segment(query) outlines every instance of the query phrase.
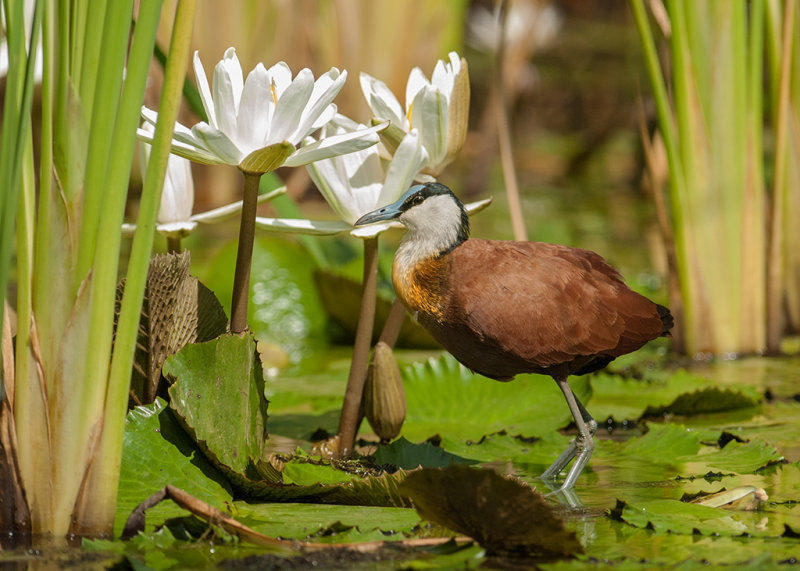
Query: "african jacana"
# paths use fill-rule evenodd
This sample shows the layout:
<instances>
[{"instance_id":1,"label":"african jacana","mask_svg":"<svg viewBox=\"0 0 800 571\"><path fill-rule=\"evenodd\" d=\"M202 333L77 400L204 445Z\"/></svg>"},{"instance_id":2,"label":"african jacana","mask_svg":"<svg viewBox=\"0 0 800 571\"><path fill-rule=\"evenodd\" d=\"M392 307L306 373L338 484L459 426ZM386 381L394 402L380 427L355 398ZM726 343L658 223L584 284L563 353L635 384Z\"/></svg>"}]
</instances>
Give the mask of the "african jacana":
<instances>
[{"instance_id":1,"label":"african jacana","mask_svg":"<svg viewBox=\"0 0 800 571\"><path fill-rule=\"evenodd\" d=\"M592 251L547 243L469 239L469 221L463 204L446 186L437 183L412 186L398 201L360 217L356 226L396 218L409 230L400 242L393 264L392 277L395 293L423 327L460 362L473 371L498 381L509 381L518 373L538 373L551 376L562 390L579 432L564 453L543 473L542 478L552 480L575 458L559 491L570 491L594 450L593 435L598 425L570 389L567 376L585 374L602 368L618 356L632 352L654 338L668 335L674 321L668 309L629 289L618 272Z\"/></svg>"}]
</instances>

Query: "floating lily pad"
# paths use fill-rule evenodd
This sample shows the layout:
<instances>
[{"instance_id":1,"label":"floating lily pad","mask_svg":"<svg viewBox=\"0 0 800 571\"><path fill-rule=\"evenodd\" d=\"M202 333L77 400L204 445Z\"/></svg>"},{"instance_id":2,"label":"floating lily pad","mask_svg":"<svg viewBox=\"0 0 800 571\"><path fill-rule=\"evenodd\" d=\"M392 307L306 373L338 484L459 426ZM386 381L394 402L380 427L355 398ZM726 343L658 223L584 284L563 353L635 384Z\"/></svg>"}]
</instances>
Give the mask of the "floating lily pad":
<instances>
[{"instance_id":1,"label":"floating lily pad","mask_svg":"<svg viewBox=\"0 0 800 571\"><path fill-rule=\"evenodd\" d=\"M529 437L550 433L568 425L572 418L563 395L556 384L550 377L539 375L519 375L511 382L501 383L470 372L447 353L439 358L416 364L401 370L407 398L407 417L401 434L412 441L421 441L438 434L454 439L477 441L486 435L502 431ZM570 382L578 398L586 402L592 393L586 377L572 377Z\"/></svg>"},{"instance_id":2,"label":"floating lily pad","mask_svg":"<svg viewBox=\"0 0 800 571\"><path fill-rule=\"evenodd\" d=\"M187 345L177 354L169 358L164 366L164 374L173 381L169 391L171 399L170 405L180 422L212 462L223 470L234 483L244 483L255 474L255 464L265 457L267 408L268 404L264 394L264 382L261 365L255 351L255 341L250 333L239 335L229 333L205 343Z\"/></svg>"},{"instance_id":3,"label":"floating lily pad","mask_svg":"<svg viewBox=\"0 0 800 571\"><path fill-rule=\"evenodd\" d=\"M619 500L611 513L613 517L639 528L647 528L659 533L668 533L706 535L746 536L763 537L785 537L797 539L796 529L800 526L800 510L793 510L783 506L757 511L733 511L720 508L709 507L681 501L665 499L634 503L629 503ZM800 550L800 540L795 543Z\"/></svg>"},{"instance_id":4,"label":"floating lily pad","mask_svg":"<svg viewBox=\"0 0 800 571\"><path fill-rule=\"evenodd\" d=\"M226 479L206 458L177 422L163 400L157 399L154 404L136 408L129 412L125 429L115 525L115 533L119 535L130 512L142 501L167 484L171 484L181 488L198 498L222 510L232 498L232 492ZM166 518L185 514L183 510L170 503L165 503L149 512L149 521L160 523Z\"/></svg>"},{"instance_id":5,"label":"floating lily pad","mask_svg":"<svg viewBox=\"0 0 800 571\"><path fill-rule=\"evenodd\" d=\"M623 443L600 441L594 457L616 465L638 463L648 473L658 473L660 478L665 474L669 477L701 477L711 473L743 473L752 472L767 465L781 460L781 456L774 447L763 441L740 442L731 441L721 448L717 444L721 431L695 430L678 425L650 423L646 434Z\"/></svg>"},{"instance_id":6,"label":"floating lily pad","mask_svg":"<svg viewBox=\"0 0 800 571\"><path fill-rule=\"evenodd\" d=\"M415 510L408 508L306 504L250 503L236 502L237 520L259 532L272 537L278 536L300 540L340 542L403 539L405 533L410 533L421 521Z\"/></svg>"},{"instance_id":7,"label":"floating lily pad","mask_svg":"<svg viewBox=\"0 0 800 571\"><path fill-rule=\"evenodd\" d=\"M476 469L464 466L453 465L443 469L426 469L410 474L400 488L411 497L421 517L473 538L491 554L569 556L584 551L574 532L565 530L561 521L556 517L547 501L528 486L517 479L500 476L492 470Z\"/></svg>"},{"instance_id":8,"label":"floating lily pad","mask_svg":"<svg viewBox=\"0 0 800 571\"><path fill-rule=\"evenodd\" d=\"M683 369L669 376L643 380L633 379L603 372L597 373L590 379L594 392L590 411L596 419L603 420L611 417L618 422L625 420L635 420L645 416L657 416L666 413L681 415L690 415L750 408L758 406L760 398L757 392L745 387L737 389L713 386L711 381L690 373Z\"/></svg>"}]
</instances>

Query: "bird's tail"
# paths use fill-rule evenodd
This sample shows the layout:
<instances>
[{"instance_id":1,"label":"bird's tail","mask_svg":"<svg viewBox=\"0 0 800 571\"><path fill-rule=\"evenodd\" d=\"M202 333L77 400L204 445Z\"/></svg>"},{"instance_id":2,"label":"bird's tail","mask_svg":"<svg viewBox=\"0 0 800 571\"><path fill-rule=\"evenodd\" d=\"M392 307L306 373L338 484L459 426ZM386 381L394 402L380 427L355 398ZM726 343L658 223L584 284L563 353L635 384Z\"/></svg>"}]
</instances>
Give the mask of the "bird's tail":
<instances>
[{"instance_id":1,"label":"bird's tail","mask_svg":"<svg viewBox=\"0 0 800 571\"><path fill-rule=\"evenodd\" d=\"M671 336L670 331L674 325L674 319L670 311L667 307L657 304L656 303L658 313L660 318L662 322L662 331L660 335L666 337Z\"/></svg>"}]
</instances>

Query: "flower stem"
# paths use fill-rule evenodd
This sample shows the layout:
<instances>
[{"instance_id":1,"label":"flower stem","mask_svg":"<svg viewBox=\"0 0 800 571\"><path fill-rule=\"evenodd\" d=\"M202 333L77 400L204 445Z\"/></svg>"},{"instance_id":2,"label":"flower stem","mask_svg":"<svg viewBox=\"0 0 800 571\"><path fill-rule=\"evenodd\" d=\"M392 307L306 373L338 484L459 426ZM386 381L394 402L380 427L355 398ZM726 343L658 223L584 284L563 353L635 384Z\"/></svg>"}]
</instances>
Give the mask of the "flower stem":
<instances>
[{"instance_id":1,"label":"flower stem","mask_svg":"<svg viewBox=\"0 0 800 571\"><path fill-rule=\"evenodd\" d=\"M355 435L360 419L360 408L367 371L368 361L375 315L377 284L378 237L364 239L364 262L363 289L361 306L354 345L354 350L340 420L338 432L340 437L339 450L339 455L343 457L349 455L354 449Z\"/></svg>"},{"instance_id":2,"label":"flower stem","mask_svg":"<svg viewBox=\"0 0 800 571\"><path fill-rule=\"evenodd\" d=\"M244 180L243 201L233 288L230 331L234 333L241 333L247 329L247 314L252 254L253 250L258 192L261 175L247 172L243 172Z\"/></svg>"},{"instance_id":3,"label":"flower stem","mask_svg":"<svg viewBox=\"0 0 800 571\"><path fill-rule=\"evenodd\" d=\"M391 347L394 347L401 330L406 312L405 307L397 296L394 300L380 336L379 340L385 343Z\"/></svg>"},{"instance_id":4,"label":"flower stem","mask_svg":"<svg viewBox=\"0 0 800 571\"><path fill-rule=\"evenodd\" d=\"M182 249L181 246L181 238L177 237L167 237L167 251L170 253L180 253Z\"/></svg>"}]
</instances>

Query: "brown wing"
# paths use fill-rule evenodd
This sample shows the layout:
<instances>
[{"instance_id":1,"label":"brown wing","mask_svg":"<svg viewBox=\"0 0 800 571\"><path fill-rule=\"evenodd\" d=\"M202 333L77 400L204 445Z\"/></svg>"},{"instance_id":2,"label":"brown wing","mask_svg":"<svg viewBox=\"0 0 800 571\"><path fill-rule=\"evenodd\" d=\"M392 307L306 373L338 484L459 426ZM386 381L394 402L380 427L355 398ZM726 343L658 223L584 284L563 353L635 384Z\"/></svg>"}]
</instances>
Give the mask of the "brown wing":
<instances>
[{"instance_id":1,"label":"brown wing","mask_svg":"<svg viewBox=\"0 0 800 571\"><path fill-rule=\"evenodd\" d=\"M452 251L450 273L452 288L447 312L451 319L460 320L480 339L507 355L512 354L538 367L546 367L571 361L580 356L603 355L612 358L632 351L661 334L662 324L656 304L629 289L615 270L594 252L545 243L469 240Z\"/></svg>"}]
</instances>

